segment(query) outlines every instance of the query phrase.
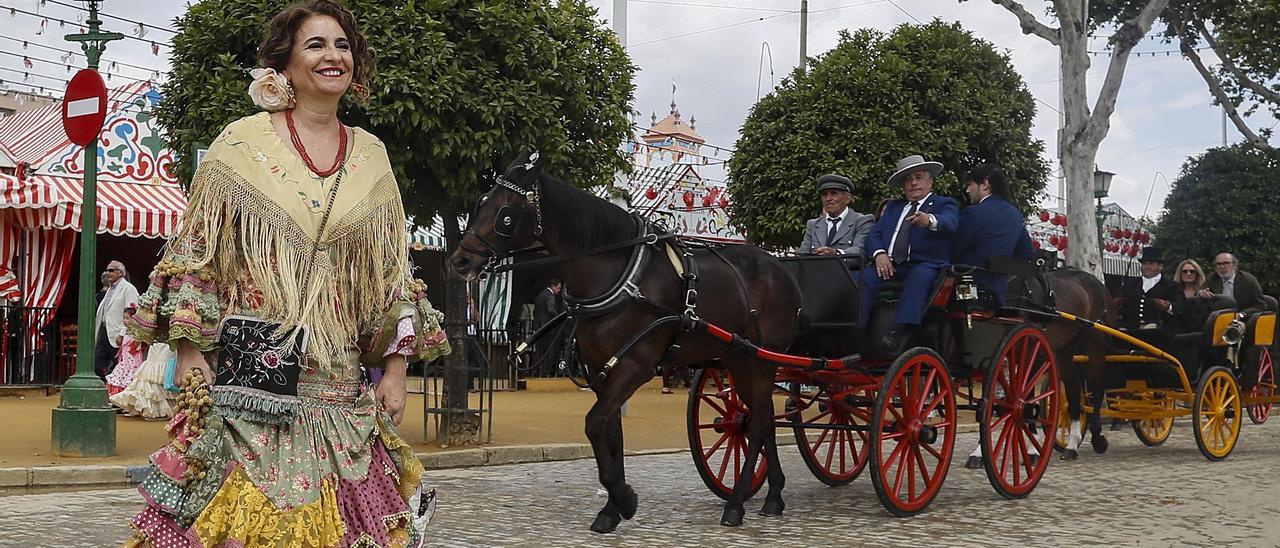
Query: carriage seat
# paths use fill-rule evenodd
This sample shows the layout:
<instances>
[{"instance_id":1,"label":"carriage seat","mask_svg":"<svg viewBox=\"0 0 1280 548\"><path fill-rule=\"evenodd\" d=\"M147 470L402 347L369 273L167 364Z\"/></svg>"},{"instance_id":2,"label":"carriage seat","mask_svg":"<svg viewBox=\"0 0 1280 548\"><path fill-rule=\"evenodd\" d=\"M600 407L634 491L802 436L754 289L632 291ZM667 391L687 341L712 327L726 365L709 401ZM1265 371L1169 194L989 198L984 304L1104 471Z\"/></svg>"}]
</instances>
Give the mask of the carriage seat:
<instances>
[{"instance_id":1,"label":"carriage seat","mask_svg":"<svg viewBox=\"0 0 1280 548\"><path fill-rule=\"evenodd\" d=\"M895 303L900 300L902 291L904 287L904 281L893 279L881 282L876 297L875 303L878 305L889 303ZM930 298L925 302L930 303L935 302L938 297L938 293L946 285L946 281L951 274L951 270L948 267L940 270L931 287L929 292Z\"/></svg>"}]
</instances>

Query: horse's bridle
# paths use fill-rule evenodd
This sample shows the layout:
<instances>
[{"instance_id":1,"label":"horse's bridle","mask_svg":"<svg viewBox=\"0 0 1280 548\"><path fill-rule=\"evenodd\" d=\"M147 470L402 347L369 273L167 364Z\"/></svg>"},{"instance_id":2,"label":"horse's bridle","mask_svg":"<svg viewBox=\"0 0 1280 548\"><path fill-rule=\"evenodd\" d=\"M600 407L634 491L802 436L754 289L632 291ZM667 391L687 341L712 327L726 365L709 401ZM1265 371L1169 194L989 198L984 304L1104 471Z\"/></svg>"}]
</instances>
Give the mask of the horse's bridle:
<instances>
[{"instance_id":1,"label":"horse's bridle","mask_svg":"<svg viewBox=\"0 0 1280 548\"><path fill-rule=\"evenodd\" d=\"M500 175L496 178L494 186L481 198L472 215L472 219L476 218L480 206L486 203L495 191L501 188L512 192L525 198L525 206L518 208L507 205L501 206L495 214L493 229L493 233L503 240L511 240L515 238L522 216L527 214L528 207L532 206L535 223L533 234L535 239L541 236L543 229L539 184L536 179L530 188L525 188ZM459 247L468 252L486 258L485 270L490 271L499 263L519 250L515 249L500 250L495 243L485 238L472 226L468 226L463 235L470 235L476 238L484 249L479 250L467 245L465 238L459 240Z\"/></svg>"}]
</instances>

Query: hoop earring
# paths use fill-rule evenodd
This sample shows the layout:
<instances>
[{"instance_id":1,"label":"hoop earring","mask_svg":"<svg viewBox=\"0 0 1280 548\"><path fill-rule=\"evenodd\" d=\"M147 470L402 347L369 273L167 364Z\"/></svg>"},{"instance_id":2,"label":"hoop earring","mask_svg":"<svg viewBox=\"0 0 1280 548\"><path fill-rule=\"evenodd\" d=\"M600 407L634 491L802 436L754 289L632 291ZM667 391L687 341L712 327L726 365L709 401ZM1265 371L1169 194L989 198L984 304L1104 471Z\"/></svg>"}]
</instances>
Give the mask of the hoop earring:
<instances>
[{"instance_id":1,"label":"hoop earring","mask_svg":"<svg viewBox=\"0 0 1280 548\"><path fill-rule=\"evenodd\" d=\"M370 92L368 87L359 83L354 82L350 85L349 90L358 103L363 104L370 98Z\"/></svg>"}]
</instances>

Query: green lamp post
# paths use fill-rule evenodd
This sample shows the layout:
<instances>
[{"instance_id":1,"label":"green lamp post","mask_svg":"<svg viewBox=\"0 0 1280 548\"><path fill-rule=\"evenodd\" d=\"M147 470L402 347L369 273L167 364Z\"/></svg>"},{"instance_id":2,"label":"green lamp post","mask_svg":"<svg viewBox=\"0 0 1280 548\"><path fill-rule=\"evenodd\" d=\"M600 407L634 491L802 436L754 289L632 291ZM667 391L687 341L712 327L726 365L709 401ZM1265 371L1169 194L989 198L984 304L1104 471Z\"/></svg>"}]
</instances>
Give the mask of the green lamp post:
<instances>
[{"instance_id":1,"label":"green lamp post","mask_svg":"<svg viewBox=\"0 0 1280 548\"><path fill-rule=\"evenodd\" d=\"M1103 227L1105 220L1110 214L1103 209L1101 200L1108 196L1109 190L1114 173L1098 170L1095 167L1094 180L1094 193L1096 201L1096 208L1095 212L1097 227L1097 238L1100 257L1100 261L1103 256L1103 252L1104 234Z\"/></svg>"},{"instance_id":2,"label":"green lamp post","mask_svg":"<svg viewBox=\"0 0 1280 548\"><path fill-rule=\"evenodd\" d=\"M75 374L62 386L60 404L52 413L52 452L58 456L93 457L114 455L116 450L116 418L114 410L108 405L106 386L93 371L96 273L96 188L98 139L94 138L84 149L85 168L80 241L80 270L78 300L78 348ZM124 38L121 33L100 31L101 22L97 11L100 0L88 0L88 33L65 35L66 41L79 42L87 58L89 69L97 70L100 57L108 42Z\"/></svg>"}]
</instances>

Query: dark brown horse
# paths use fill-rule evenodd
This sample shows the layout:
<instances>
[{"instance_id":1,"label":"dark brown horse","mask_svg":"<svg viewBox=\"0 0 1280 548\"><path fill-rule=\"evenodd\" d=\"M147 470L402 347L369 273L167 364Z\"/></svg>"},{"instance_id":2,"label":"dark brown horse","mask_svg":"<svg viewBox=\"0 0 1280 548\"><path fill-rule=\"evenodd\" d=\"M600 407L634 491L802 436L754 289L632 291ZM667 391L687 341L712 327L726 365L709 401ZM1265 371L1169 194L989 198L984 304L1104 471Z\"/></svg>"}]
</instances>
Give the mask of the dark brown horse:
<instances>
[{"instance_id":1,"label":"dark brown horse","mask_svg":"<svg viewBox=\"0 0 1280 548\"><path fill-rule=\"evenodd\" d=\"M459 246L448 260L453 271L469 279L478 276L491 260L540 242L554 255L565 259L557 268L571 312L577 317L576 336L598 400L586 415L585 430L597 460L599 479L610 497L590 528L601 533L613 531L622 519L630 519L637 509L637 496L625 480L620 409L638 388L653 378L656 363L701 364L717 361L733 378L736 389L752 411L747 425L749 444L739 477L751 477L762 446L767 457L769 490L760 514L775 517L783 512L782 488L784 480L775 446L772 397L776 367L741 354L703 334L680 331L678 323L662 324L619 355L620 348L660 318L681 315L690 308L678 248L670 247L671 241L651 234L648 224L618 207L542 172L542 162L523 152L477 205ZM796 283L776 259L756 247L742 245L713 249L688 249L696 266L696 315L769 350L786 350L795 337L801 295ZM721 515L723 525L740 525L751 481L740 481Z\"/></svg>"},{"instance_id":2,"label":"dark brown horse","mask_svg":"<svg viewBox=\"0 0 1280 548\"><path fill-rule=\"evenodd\" d=\"M1084 388L1090 387L1090 406L1096 411L1088 417L1092 447L1099 453L1106 451L1107 442L1101 431L1100 411L1104 394L1104 383L1106 343L1105 335L1083 323L1048 316L1046 335L1054 348L1060 376L1065 389L1070 420L1070 433L1062 456L1063 460L1074 460L1078 455L1078 447L1082 437L1080 426ZM1030 302L1046 305L1085 320L1099 322L1106 318L1109 296L1103 283L1090 273L1070 268L1049 271L1044 277L1052 291L1052 297L1038 279L1028 277L1027 287ZM1083 364L1075 364L1074 355L1085 355L1089 359Z\"/></svg>"}]
</instances>

